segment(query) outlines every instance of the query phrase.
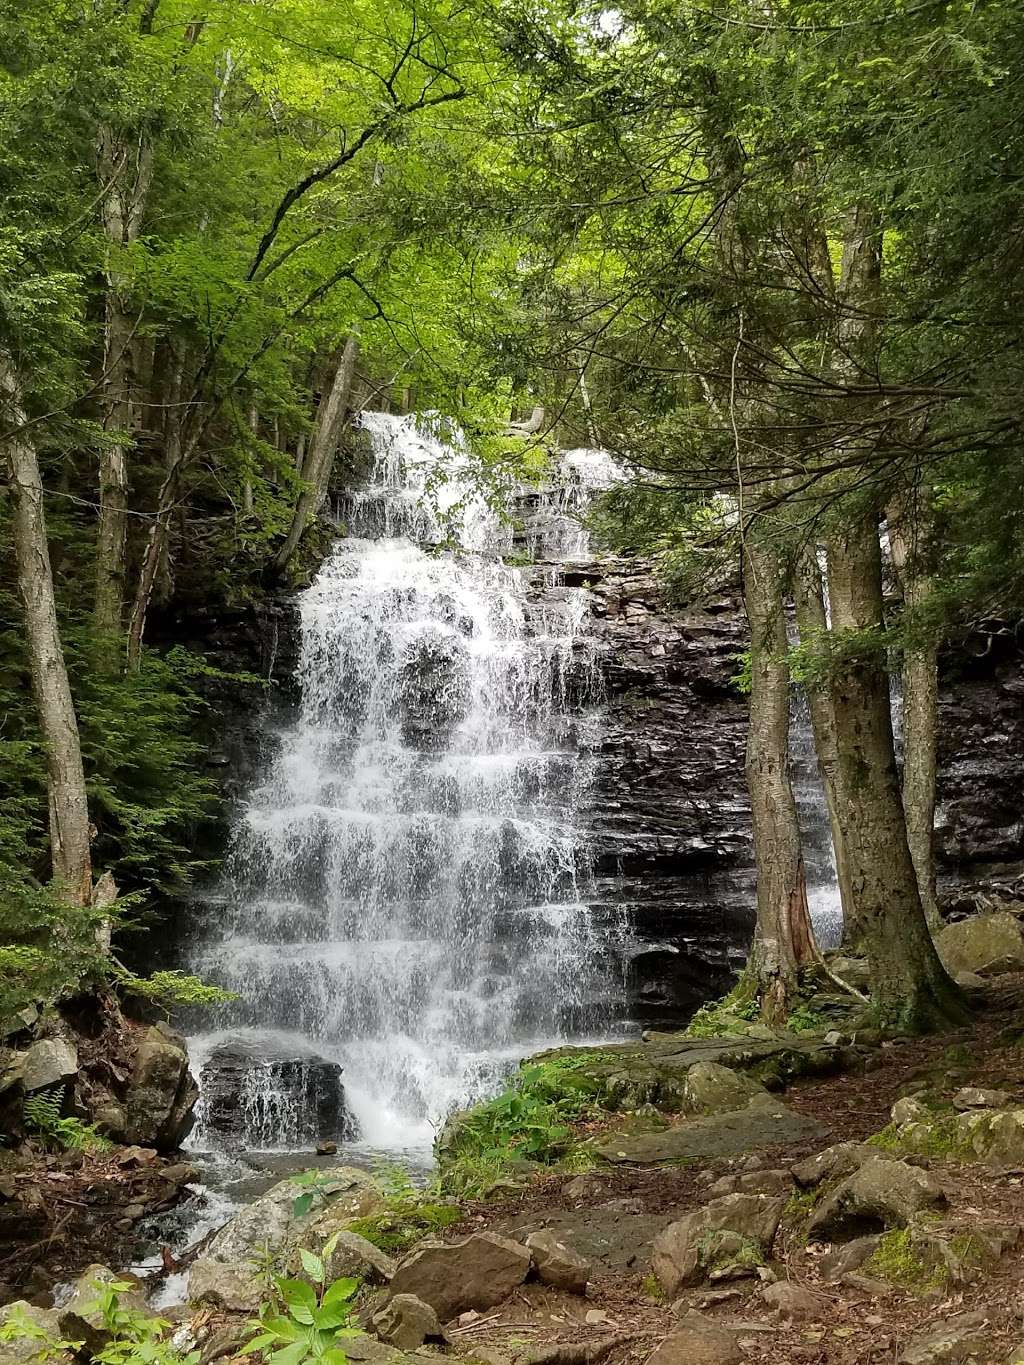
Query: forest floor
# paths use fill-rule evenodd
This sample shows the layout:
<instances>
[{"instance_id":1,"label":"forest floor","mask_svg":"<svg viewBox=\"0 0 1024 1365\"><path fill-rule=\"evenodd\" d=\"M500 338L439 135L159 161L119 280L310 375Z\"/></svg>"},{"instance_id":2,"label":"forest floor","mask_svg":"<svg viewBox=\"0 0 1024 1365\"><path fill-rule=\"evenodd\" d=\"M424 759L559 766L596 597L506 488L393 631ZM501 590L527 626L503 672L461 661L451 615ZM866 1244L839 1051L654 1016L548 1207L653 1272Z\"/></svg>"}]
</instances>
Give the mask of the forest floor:
<instances>
[{"instance_id":1,"label":"forest floor","mask_svg":"<svg viewBox=\"0 0 1024 1365\"><path fill-rule=\"evenodd\" d=\"M828 1246L808 1245L802 1224L784 1219L769 1272L812 1295L793 1319L774 1310L761 1296L763 1281L755 1277L687 1290L671 1305L663 1301L650 1267L651 1243L664 1226L706 1203L711 1182L738 1172L784 1170L835 1142L863 1142L887 1126L894 1102L925 1081L931 1095L949 1100L966 1085L1008 1091L1012 1103L1024 1105L1024 1048L1000 1041L1008 1025L1020 1025L1024 979L1002 978L975 1026L952 1034L885 1044L872 1070L796 1081L786 1090L785 1105L822 1123L829 1136L761 1147L755 1153L701 1165L613 1167L587 1173L585 1202L581 1207L579 1185L561 1175L538 1179L525 1191L473 1203L455 1233L486 1229L521 1237L542 1226L591 1259L595 1271L585 1299L527 1284L507 1304L466 1326L464 1341L491 1359L512 1356L511 1343L593 1339L594 1332L614 1331L624 1340L607 1358L614 1365L638 1365L694 1311L732 1335L738 1360L786 1365L871 1365L904 1360L939 1362L969 1360L981 1365L1004 1365L1024 1336L1024 1238L966 1284L896 1286L856 1273L837 1284L821 1273ZM949 1201L943 1221L972 1233L984 1227L1024 1231L1024 1151L1021 1166L995 1166L944 1158L912 1158L937 1176ZM916 1355L915 1337L940 1322L967 1329L960 1344ZM695 1354L692 1362L681 1355L672 1365L699 1365Z\"/></svg>"}]
</instances>

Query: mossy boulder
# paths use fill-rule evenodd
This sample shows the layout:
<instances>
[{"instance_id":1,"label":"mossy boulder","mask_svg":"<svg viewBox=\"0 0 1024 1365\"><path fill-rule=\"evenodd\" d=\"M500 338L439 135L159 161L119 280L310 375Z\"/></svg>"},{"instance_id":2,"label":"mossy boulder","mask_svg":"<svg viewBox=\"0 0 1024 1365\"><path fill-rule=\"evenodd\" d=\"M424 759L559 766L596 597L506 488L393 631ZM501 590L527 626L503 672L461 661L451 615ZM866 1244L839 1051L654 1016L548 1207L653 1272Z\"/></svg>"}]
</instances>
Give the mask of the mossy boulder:
<instances>
[{"instance_id":1,"label":"mossy boulder","mask_svg":"<svg viewBox=\"0 0 1024 1365\"><path fill-rule=\"evenodd\" d=\"M926 1210L945 1207L947 1200L942 1185L934 1174L901 1161L879 1156L865 1162L850 1176L843 1180L817 1208L809 1224L809 1239L817 1241L837 1241L850 1240L878 1230L905 1226L917 1215Z\"/></svg>"},{"instance_id":2,"label":"mossy boulder","mask_svg":"<svg viewBox=\"0 0 1024 1365\"><path fill-rule=\"evenodd\" d=\"M683 1288L711 1279L731 1278L754 1273L770 1253L786 1202L785 1197L747 1194L733 1194L713 1201L665 1228L653 1242L652 1268L666 1296L672 1299Z\"/></svg>"},{"instance_id":3,"label":"mossy boulder","mask_svg":"<svg viewBox=\"0 0 1024 1365\"><path fill-rule=\"evenodd\" d=\"M1004 911L989 913L943 927L936 938L936 946L944 964L952 974L967 972L980 974L984 968L997 961L1005 961L1010 969L1024 970L1024 929L1016 916Z\"/></svg>"},{"instance_id":4,"label":"mossy boulder","mask_svg":"<svg viewBox=\"0 0 1024 1365\"><path fill-rule=\"evenodd\" d=\"M1024 1107L999 1110L978 1110L943 1114L902 1124L892 1124L871 1140L874 1144L893 1152L968 1161L978 1161L995 1166L1015 1166L1024 1164Z\"/></svg>"}]
</instances>

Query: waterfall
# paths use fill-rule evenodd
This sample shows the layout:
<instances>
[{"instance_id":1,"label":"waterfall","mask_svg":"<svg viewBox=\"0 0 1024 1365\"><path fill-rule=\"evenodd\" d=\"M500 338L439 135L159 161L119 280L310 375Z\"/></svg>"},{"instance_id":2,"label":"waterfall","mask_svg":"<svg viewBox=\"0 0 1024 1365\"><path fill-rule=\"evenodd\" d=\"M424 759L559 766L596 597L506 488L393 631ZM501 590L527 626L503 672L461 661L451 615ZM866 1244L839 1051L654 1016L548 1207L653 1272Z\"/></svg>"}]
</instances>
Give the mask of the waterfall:
<instances>
[{"instance_id":1,"label":"waterfall","mask_svg":"<svg viewBox=\"0 0 1024 1365\"><path fill-rule=\"evenodd\" d=\"M586 590L559 585L556 563L543 570L510 564L513 532L487 503L460 435L422 427L415 418L366 414L362 420L370 448L369 475L338 507L346 531L301 599L301 708L249 795L235 831L221 893L209 907L216 931L191 952L192 969L238 993L213 1032L192 1040L204 1093L195 1145L211 1142L227 1126L241 1145L272 1148L357 1132L373 1148L424 1148L447 1111L491 1091L520 1057L551 1042L606 1034L621 1007L622 983L586 906L589 853L573 817L590 777L600 711L600 677ZM525 539L535 555L571 559L587 552L578 513L610 471L599 452L570 452L547 488L511 490L522 499Z\"/></svg>"}]
</instances>

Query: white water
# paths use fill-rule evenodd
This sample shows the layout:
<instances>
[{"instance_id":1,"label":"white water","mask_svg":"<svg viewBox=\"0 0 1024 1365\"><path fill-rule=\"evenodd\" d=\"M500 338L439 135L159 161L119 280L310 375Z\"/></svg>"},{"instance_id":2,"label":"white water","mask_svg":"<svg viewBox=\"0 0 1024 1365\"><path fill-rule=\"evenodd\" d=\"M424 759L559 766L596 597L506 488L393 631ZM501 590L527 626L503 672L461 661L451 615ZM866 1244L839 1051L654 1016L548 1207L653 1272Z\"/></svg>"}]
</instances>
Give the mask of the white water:
<instances>
[{"instance_id":1,"label":"white water","mask_svg":"<svg viewBox=\"0 0 1024 1365\"><path fill-rule=\"evenodd\" d=\"M486 1093L521 1056L549 1042L607 1032L623 993L586 908L587 850L572 818L589 775L588 739L599 720L599 686L585 590L558 587L555 572L540 600L527 594L527 571L503 564L512 536L477 490L462 441L419 430L414 419L367 414L374 463L369 480L341 509L348 531L301 599L301 713L251 794L237 827L215 934L192 953L193 969L239 993L213 1033L192 1040L197 1069L226 1038L242 1037L255 1055L326 1058L342 1064L347 1101L365 1145L384 1150L424 1149L448 1111ZM588 547L577 517L592 489L612 476L599 451L569 453L554 488L531 498L525 538L533 553L555 559L580 558ZM246 1072L240 1099L247 1145L274 1148L310 1141L310 1116L288 1112L270 1061ZM195 1146L211 1142L201 1106Z\"/></svg>"}]
</instances>

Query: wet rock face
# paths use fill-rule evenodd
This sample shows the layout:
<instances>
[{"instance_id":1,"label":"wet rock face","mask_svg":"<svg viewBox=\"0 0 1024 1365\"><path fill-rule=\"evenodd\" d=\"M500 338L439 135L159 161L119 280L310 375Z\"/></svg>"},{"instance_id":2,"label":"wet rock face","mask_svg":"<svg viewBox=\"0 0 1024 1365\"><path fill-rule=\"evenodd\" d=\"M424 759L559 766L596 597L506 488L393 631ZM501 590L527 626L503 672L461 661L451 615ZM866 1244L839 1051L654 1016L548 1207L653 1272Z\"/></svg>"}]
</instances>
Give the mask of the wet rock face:
<instances>
[{"instance_id":1,"label":"wet rock face","mask_svg":"<svg viewBox=\"0 0 1024 1365\"><path fill-rule=\"evenodd\" d=\"M337 1063L312 1055L275 1054L264 1041L255 1050L240 1039L232 1039L219 1046L205 1060L202 1068L203 1130L242 1148L310 1144L321 1140L342 1141L356 1137L355 1124L347 1112L341 1067Z\"/></svg>"},{"instance_id":2,"label":"wet rock face","mask_svg":"<svg viewBox=\"0 0 1024 1365\"><path fill-rule=\"evenodd\" d=\"M733 681L746 640L745 621L737 599L725 595L699 610L670 609L652 576L630 561L598 561L572 568L573 579L592 588L593 625L601 643L605 704L593 783L584 816L593 831L598 911L626 932L629 946L625 972L631 1017L646 1025L675 1024L730 985L753 928L753 855L744 768L747 705Z\"/></svg>"}]
</instances>

